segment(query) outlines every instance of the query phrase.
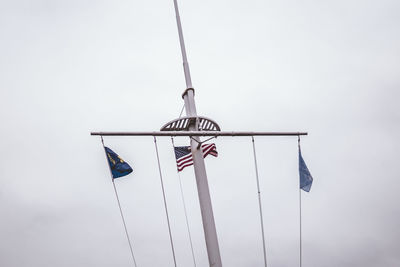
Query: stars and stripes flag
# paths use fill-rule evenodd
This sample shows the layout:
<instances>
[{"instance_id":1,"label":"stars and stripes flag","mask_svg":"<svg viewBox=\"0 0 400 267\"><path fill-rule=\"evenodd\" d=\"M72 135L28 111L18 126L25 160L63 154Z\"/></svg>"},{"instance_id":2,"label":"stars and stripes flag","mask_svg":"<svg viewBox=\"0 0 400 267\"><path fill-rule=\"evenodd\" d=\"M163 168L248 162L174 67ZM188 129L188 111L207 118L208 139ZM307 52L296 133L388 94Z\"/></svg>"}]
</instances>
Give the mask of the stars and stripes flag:
<instances>
[{"instance_id":1,"label":"stars and stripes flag","mask_svg":"<svg viewBox=\"0 0 400 267\"><path fill-rule=\"evenodd\" d=\"M193 165L193 159L190 146L182 146L180 147L174 147L175 155L177 164L177 168L179 172L183 170L185 167ZM203 144L202 143L201 148L203 152L203 158L210 154L211 155L215 157L219 156L218 155L218 151L217 153L215 142L210 144Z\"/></svg>"}]
</instances>

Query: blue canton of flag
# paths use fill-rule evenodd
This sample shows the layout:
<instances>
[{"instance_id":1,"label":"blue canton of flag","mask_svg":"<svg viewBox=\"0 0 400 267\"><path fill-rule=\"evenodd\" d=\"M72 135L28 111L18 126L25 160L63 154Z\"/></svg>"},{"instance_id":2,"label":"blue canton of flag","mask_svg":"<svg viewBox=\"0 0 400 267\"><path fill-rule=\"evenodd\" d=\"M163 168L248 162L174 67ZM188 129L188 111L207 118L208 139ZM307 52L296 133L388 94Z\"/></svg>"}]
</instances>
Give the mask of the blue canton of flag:
<instances>
[{"instance_id":1,"label":"blue canton of flag","mask_svg":"<svg viewBox=\"0 0 400 267\"><path fill-rule=\"evenodd\" d=\"M176 158L178 171L182 171L185 167L193 165L193 159L190 146L183 146L179 147L174 147L175 155ZM217 158L218 154L218 153L216 149L216 145L214 143L210 144L202 144L201 148L203 152L203 158L210 154L211 155Z\"/></svg>"},{"instance_id":2,"label":"blue canton of flag","mask_svg":"<svg viewBox=\"0 0 400 267\"><path fill-rule=\"evenodd\" d=\"M109 148L105 147L107 158L112 174L113 178L116 178L124 176L129 174L133 171L129 164L126 162L119 156Z\"/></svg>"},{"instance_id":3,"label":"blue canton of flag","mask_svg":"<svg viewBox=\"0 0 400 267\"><path fill-rule=\"evenodd\" d=\"M302 157L300 147L299 148L299 168L300 184L300 188L305 191L308 192L310 191L312 185L313 179Z\"/></svg>"}]
</instances>

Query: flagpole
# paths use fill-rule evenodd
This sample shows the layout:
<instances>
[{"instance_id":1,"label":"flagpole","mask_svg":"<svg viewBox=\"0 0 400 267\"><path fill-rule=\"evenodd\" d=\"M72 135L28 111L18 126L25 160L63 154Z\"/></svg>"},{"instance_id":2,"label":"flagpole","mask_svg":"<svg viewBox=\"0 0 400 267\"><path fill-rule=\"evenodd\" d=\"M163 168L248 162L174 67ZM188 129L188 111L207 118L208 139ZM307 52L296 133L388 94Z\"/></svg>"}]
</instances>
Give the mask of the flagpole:
<instances>
[{"instance_id":1,"label":"flagpole","mask_svg":"<svg viewBox=\"0 0 400 267\"><path fill-rule=\"evenodd\" d=\"M260 220L262 235L263 249L264 263L265 267L267 267L266 247L265 242L265 236L263 218L262 208L261 195L259 181L258 169L257 164L256 152L255 147L254 137L252 135L252 139L253 149L254 159L256 175L257 188L258 196L259 208L260 216Z\"/></svg>"},{"instance_id":2,"label":"flagpole","mask_svg":"<svg viewBox=\"0 0 400 267\"><path fill-rule=\"evenodd\" d=\"M130 239L127 228L124 216L122 210L118 194L116 188L115 183L113 178L112 180L113 186L115 194L118 204L120 212L124 227L126 235L129 245L131 254L134 264L135 267L137 266L133 251L132 245Z\"/></svg>"},{"instance_id":3,"label":"flagpole","mask_svg":"<svg viewBox=\"0 0 400 267\"><path fill-rule=\"evenodd\" d=\"M301 200L301 190L299 187L299 227L300 231L299 236L299 249L300 247L299 254L299 259L300 267L302 267L302 212L301 205L302 207Z\"/></svg>"},{"instance_id":4,"label":"flagpole","mask_svg":"<svg viewBox=\"0 0 400 267\"><path fill-rule=\"evenodd\" d=\"M299 178L299 263L300 267L302 267L302 210L301 193L301 182ZM300 136L298 136L298 149L300 149Z\"/></svg>"},{"instance_id":5,"label":"flagpole","mask_svg":"<svg viewBox=\"0 0 400 267\"><path fill-rule=\"evenodd\" d=\"M190 138L192 156L193 154L193 164L195 173L197 188L202 219L208 258L210 267L222 267L222 263L220 253L217 235L208 182L206 170L203 155L201 148L201 141L199 136L194 136ZM187 117L188 116L197 118L197 114L194 98L194 89L192 88L192 84L183 35L181 22L178 7L177 0L174 0L174 5L178 30L180 44L182 55L183 63L186 85L186 89L182 96L184 100ZM199 131L198 123L198 118L195 123L189 126L189 131Z\"/></svg>"},{"instance_id":6,"label":"flagpole","mask_svg":"<svg viewBox=\"0 0 400 267\"><path fill-rule=\"evenodd\" d=\"M167 221L168 228L170 241L171 246L172 250L173 259L174 263L174 266L177 267L175 252L174 246L173 243L172 234L170 224L169 215L166 201L166 197L165 192L161 169L158 150L157 144L156 137L154 137L154 141L157 159L158 164L159 174L162 191L164 203L164 205Z\"/></svg>"},{"instance_id":7,"label":"flagpole","mask_svg":"<svg viewBox=\"0 0 400 267\"><path fill-rule=\"evenodd\" d=\"M174 0L174 6L176 17L180 45L183 62L183 66L186 84L186 88L192 88L192 84L190 72L189 65L187 58L187 56L185 46L183 35L182 27L180 17L177 0Z\"/></svg>"},{"instance_id":8,"label":"flagpole","mask_svg":"<svg viewBox=\"0 0 400 267\"><path fill-rule=\"evenodd\" d=\"M128 232L125 220L121 206L119 198L117 191L112 173L112 171L110 167L110 165L107 158L108 157L106 152L104 143L103 136L101 136L101 141L104 149L108 167L109 167L110 175L111 177L114 190L118 205L124 228L127 239L130 249L130 250L134 265L136 267L137 265L133 251L133 249L130 238Z\"/></svg>"}]
</instances>

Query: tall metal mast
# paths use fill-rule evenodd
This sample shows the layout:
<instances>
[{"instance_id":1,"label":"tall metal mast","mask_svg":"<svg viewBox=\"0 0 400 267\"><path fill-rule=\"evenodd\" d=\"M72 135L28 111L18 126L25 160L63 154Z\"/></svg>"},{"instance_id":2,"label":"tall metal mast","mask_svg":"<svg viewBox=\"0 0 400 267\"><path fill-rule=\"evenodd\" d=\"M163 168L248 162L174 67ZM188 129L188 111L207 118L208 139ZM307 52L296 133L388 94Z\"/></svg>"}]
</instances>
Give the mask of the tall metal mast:
<instances>
[{"instance_id":1,"label":"tall metal mast","mask_svg":"<svg viewBox=\"0 0 400 267\"><path fill-rule=\"evenodd\" d=\"M222 267L221 259L216 229L213 212L207 177L205 165L202 151L200 147L200 137L196 136L191 138L191 146L193 157L194 168L198 192L204 232L208 255L209 265L215 267ZM194 98L194 89L192 88L192 84L186 52L178 7L177 0L174 0L174 5L181 49L183 62L183 66L186 83L186 89L182 96L184 100L186 113L187 116L194 118L193 123L188 124L188 130L193 131L199 131L199 120L196 118L197 116L196 108Z\"/></svg>"}]
</instances>

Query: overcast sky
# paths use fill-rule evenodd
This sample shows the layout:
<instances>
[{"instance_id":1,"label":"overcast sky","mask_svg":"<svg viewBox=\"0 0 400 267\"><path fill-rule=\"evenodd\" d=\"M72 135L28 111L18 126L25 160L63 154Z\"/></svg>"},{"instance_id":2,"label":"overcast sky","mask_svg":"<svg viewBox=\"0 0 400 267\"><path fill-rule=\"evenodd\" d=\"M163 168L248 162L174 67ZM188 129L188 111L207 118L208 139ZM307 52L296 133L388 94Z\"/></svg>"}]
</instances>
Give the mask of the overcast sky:
<instances>
[{"instance_id":1,"label":"overcast sky","mask_svg":"<svg viewBox=\"0 0 400 267\"><path fill-rule=\"evenodd\" d=\"M314 178L311 193L302 193L303 211L303 267L400 266L400 166L399 161L400 141L400 72L400 2L395 0L303 0L196 1L180 0L180 9L198 112L217 121L223 130L286 131L309 131L309 136L301 138L303 156ZM7 267L43 267L132 266L130 255L100 139L89 135L90 131L152 131L178 116L183 104L181 95L185 88L173 3L169 1L0 0L0 118L1 122L0 187L0 265ZM228 137L215 140L220 157L205 159L223 264L230 267L263 266L262 248L254 165L250 138ZM173 266L153 141L152 137L107 137L104 142L134 167L134 172L116 182L138 266ZM291 267L298 265L299 219L297 139L289 137L257 137L256 143L265 226L268 262L270 267ZM178 266L193 266L172 146L170 138L159 138L159 148ZM193 168L186 168L181 175L196 258L197 266L208 266ZM177 138L176 145L188 145L188 138Z\"/></svg>"}]
</instances>

